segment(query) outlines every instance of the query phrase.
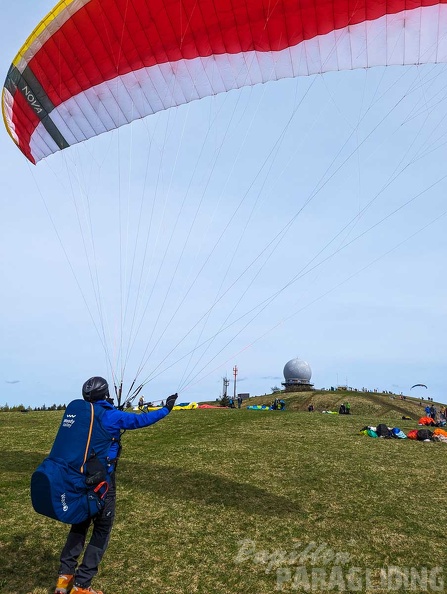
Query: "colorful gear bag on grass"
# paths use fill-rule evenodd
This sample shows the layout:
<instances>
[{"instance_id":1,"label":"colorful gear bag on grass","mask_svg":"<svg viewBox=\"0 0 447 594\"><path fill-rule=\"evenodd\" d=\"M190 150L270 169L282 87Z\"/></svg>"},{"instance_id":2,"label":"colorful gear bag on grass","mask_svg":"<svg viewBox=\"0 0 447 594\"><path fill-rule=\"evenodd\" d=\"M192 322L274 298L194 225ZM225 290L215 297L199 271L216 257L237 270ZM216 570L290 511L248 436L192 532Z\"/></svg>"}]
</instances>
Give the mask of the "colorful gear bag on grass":
<instances>
[{"instance_id":1,"label":"colorful gear bag on grass","mask_svg":"<svg viewBox=\"0 0 447 594\"><path fill-rule=\"evenodd\" d=\"M434 426L435 425L435 421L430 417L424 416L426 417L421 417L418 422L418 425Z\"/></svg>"},{"instance_id":2,"label":"colorful gear bag on grass","mask_svg":"<svg viewBox=\"0 0 447 594\"><path fill-rule=\"evenodd\" d=\"M42 515L70 524L77 524L99 513L104 506L104 499L108 489L107 472L109 448L113 440L111 435L104 429L99 422L106 409L99 403L91 403L84 400L74 400L67 407L50 453L34 472L31 479L31 496L33 508Z\"/></svg>"},{"instance_id":3,"label":"colorful gear bag on grass","mask_svg":"<svg viewBox=\"0 0 447 594\"><path fill-rule=\"evenodd\" d=\"M417 440L421 441L425 441L433 439L432 438L432 432L428 429L421 429L417 431Z\"/></svg>"},{"instance_id":4,"label":"colorful gear bag on grass","mask_svg":"<svg viewBox=\"0 0 447 594\"><path fill-rule=\"evenodd\" d=\"M407 437L406 435L400 428L396 427L392 429L392 433L394 438L402 439L406 439Z\"/></svg>"}]
</instances>

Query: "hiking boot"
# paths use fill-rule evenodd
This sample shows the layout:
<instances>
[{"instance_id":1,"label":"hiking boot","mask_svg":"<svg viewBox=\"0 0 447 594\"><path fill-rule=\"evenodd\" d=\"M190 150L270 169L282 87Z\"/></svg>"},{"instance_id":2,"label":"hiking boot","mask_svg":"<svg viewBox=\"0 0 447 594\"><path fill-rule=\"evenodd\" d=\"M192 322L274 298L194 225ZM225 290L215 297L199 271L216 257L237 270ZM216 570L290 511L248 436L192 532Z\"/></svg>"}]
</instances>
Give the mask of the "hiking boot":
<instances>
[{"instance_id":1,"label":"hiking boot","mask_svg":"<svg viewBox=\"0 0 447 594\"><path fill-rule=\"evenodd\" d=\"M72 591L71 589L71 594L103 594L103 592L94 590L89 586L90 587L85 587L74 585Z\"/></svg>"},{"instance_id":2,"label":"hiking boot","mask_svg":"<svg viewBox=\"0 0 447 594\"><path fill-rule=\"evenodd\" d=\"M56 586L54 594L69 594L72 590L74 579L74 575L64 574L66 575L59 575Z\"/></svg>"}]
</instances>

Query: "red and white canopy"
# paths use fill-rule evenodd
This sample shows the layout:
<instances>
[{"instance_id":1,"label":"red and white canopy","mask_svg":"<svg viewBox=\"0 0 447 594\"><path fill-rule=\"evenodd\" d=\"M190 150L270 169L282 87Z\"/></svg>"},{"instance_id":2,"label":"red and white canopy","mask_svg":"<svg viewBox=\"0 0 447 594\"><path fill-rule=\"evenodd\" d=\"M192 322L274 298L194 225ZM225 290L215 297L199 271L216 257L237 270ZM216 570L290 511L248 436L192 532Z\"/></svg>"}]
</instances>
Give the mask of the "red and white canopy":
<instances>
[{"instance_id":1,"label":"red and white canopy","mask_svg":"<svg viewBox=\"0 0 447 594\"><path fill-rule=\"evenodd\" d=\"M403 65L445 62L447 57L447 0L240 0L236 2L228 0L62 0L36 28L16 57L8 73L3 90L2 104L4 119L10 135L28 159L34 163L59 150L153 113L221 92L269 81L330 71L385 65Z\"/></svg>"}]
</instances>

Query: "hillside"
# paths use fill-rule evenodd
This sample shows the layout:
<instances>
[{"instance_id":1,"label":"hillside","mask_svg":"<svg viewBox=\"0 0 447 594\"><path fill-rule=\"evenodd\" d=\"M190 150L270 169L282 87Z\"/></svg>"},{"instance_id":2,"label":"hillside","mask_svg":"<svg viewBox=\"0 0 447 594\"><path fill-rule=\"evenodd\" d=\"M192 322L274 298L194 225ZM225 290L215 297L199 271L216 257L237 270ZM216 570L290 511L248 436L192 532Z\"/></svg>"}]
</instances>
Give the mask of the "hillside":
<instances>
[{"instance_id":1,"label":"hillside","mask_svg":"<svg viewBox=\"0 0 447 594\"><path fill-rule=\"evenodd\" d=\"M320 413L324 410L337 412L342 403L348 401L351 405L351 414L376 418L400 418L404 415L416 420L425 415L424 409L429 401L408 397L402 401L398 395L368 392L348 391L339 391L333 392L316 390L307 392L284 392L251 398L243 403L243 408L249 405L270 404L275 397L281 397L286 403L286 409L290 411L307 411L309 405L313 404L315 411ZM444 404L433 402L438 411Z\"/></svg>"},{"instance_id":2,"label":"hillside","mask_svg":"<svg viewBox=\"0 0 447 594\"><path fill-rule=\"evenodd\" d=\"M123 453L117 472L118 491L117 512L110 545L93 586L109 594L244 594L360 592L366 594L445 592L447 558L444 523L445 495L441 479L447 443L389 439L370 439L358 430L386 413L390 424L393 401L381 395L348 394L355 410L351 417L299 411L311 397L322 404L333 404L344 394L288 394L289 407L297 412L274 413L224 409L178 411L145 430L127 432L123 437ZM69 527L33 512L29 496L30 476L50 449L61 418L62 411L2 413L2 455L0 470L1 594L53 594L59 558ZM404 431L417 425L414 420L398 421ZM362 415L355 411L369 405L374 414ZM431 510L440 513L440 521L427 519Z\"/></svg>"}]
</instances>

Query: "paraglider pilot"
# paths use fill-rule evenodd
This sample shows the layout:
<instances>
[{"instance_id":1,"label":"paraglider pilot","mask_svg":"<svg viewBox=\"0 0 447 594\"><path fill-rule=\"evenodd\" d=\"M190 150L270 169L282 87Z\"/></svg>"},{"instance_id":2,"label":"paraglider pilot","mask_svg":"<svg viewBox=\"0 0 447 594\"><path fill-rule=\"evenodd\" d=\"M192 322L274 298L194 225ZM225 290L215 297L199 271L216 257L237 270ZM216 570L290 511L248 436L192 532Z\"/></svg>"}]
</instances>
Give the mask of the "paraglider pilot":
<instances>
[{"instance_id":1,"label":"paraglider pilot","mask_svg":"<svg viewBox=\"0 0 447 594\"><path fill-rule=\"evenodd\" d=\"M121 450L120 437L122 431L144 428L161 420L171 412L177 398L177 393L169 396L164 407L154 411L139 413L130 413L119 410L111 403L107 381L101 377L92 377L83 384L82 393L84 400L93 403L94 407L105 409L102 415L98 415L98 424L93 428L92 443L95 438L95 431L104 433L110 437L110 447L107 459L107 468L109 489L105 498L105 504L102 510L92 519L88 519L81 523L71 526L66 543L61 552L59 574L54 594L103 594L90 588L91 582L98 571L98 567L107 548L115 515L116 490L115 475L116 464ZM78 565L78 561L84 548L89 527L93 521L93 528L91 537L83 556L82 562Z\"/></svg>"}]
</instances>

